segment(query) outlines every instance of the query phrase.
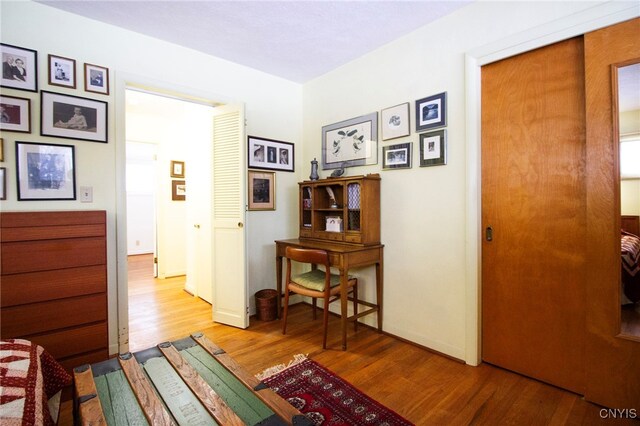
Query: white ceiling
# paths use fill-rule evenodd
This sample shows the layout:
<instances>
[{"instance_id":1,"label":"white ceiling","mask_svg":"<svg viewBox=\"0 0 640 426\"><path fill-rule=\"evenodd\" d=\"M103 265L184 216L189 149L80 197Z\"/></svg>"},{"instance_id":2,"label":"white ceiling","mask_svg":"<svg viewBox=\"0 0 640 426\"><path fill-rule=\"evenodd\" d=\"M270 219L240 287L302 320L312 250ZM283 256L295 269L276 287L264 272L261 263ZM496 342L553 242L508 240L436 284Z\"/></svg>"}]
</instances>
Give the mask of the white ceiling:
<instances>
[{"instance_id":1,"label":"white ceiling","mask_svg":"<svg viewBox=\"0 0 640 426\"><path fill-rule=\"evenodd\" d=\"M410 1L390 0L330 1L315 0L299 1L244 0L230 1L207 0L203 1L175 1L35 0L40 3L190 48L296 82L307 82L449 13L468 4L473 0L416 0Z\"/></svg>"}]
</instances>

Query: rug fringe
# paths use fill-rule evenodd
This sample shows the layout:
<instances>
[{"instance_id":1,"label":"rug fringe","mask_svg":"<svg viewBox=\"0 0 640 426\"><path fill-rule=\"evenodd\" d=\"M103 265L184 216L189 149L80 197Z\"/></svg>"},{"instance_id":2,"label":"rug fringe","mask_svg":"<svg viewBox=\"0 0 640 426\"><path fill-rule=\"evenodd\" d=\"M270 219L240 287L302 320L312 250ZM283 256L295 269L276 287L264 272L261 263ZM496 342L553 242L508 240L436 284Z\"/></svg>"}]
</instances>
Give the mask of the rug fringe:
<instances>
[{"instance_id":1,"label":"rug fringe","mask_svg":"<svg viewBox=\"0 0 640 426\"><path fill-rule=\"evenodd\" d=\"M259 380L264 380L289 368L301 363L307 359L307 355L303 354L296 354L292 360L287 364L281 364L270 367L259 373L254 376Z\"/></svg>"}]
</instances>

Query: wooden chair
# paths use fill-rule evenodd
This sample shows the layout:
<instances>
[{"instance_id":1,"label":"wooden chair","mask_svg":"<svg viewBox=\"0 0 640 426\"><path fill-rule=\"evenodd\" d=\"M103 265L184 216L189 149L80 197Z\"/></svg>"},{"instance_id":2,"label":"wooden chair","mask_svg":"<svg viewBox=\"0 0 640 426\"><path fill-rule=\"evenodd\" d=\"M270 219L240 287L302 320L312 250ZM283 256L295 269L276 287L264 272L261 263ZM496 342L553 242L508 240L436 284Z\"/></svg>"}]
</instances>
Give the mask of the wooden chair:
<instances>
[{"instance_id":1,"label":"wooden chair","mask_svg":"<svg viewBox=\"0 0 640 426\"><path fill-rule=\"evenodd\" d=\"M326 251L322 250L287 247L285 253L287 261L285 288L285 297L283 315L283 334L286 334L287 317L290 292L312 297L313 313L313 319L316 320L316 301L318 297L324 299L323 318L323 349L326 349L329 303L340 299L340 276L330 272L329 257ZM354 315L357 314L358 304L357 279L349 276L347 292L352 293L354 305ZM311 264L312 270L295 276L291 275L292 261ZM317 269L317 265L324 265L324 271ZM353 324L357 330L357 319Z\"/></svg>"}]
</instances>

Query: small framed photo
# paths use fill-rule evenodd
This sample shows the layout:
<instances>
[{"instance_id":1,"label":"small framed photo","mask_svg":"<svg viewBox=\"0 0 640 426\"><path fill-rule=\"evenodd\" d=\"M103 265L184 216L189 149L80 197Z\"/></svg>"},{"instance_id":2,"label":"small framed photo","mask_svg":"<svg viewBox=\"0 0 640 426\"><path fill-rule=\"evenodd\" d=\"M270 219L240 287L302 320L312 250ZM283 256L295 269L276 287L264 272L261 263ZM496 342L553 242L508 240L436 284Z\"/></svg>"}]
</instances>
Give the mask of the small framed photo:
<instances>
[{"instance_id":1,"label":"small framed photo","mask_svg":"<svg viewBox=\"0 0 640 426\"><path fill-rule=\"evenodd\" d=\"M420 137L420 166L422 167L440 165L445 165L447 160L446 131L445 129L419 135Z\"/></svg>"},{"instance_id":2,"label":"small framed photo","mask_svg":"<svg viewBox=\"0 0 640 426\"><path fill-rule=\"evenodd\" d=\"M409 136L410 132L409 115L410 117L409 109L409 102L381 110L381 120L382 140L388 140L406 136Z\"/></svg>"},{"instance_id":3,"label":"small framed photo","mask_svg":"<svg viewBox=\"0 0 640 426\"><path fill-rule=\"evenodd\" d=\"M249 199L248 206L248 210L275 210L275 172L262 172L249 170L248 195Z\"/></svg>"},{"instance_id":4,"label":"small framed photo","mask_svg":"<svg viewBox=\"0 0 640 426\"><path fill-rule=\"evenodd\" d=\"M6 186L7 188L6 181L6 168L4 167L0 167L0 200L6 200Z\"/></svg>"},{"instance_id":5,"label":"small framed photo","mask_svg":"<svg viewBox=\"0 0 640 426\"><path fill-rule=\"evenodd\" d=\"M41 200L76 200L74 145L57 145L16 141L16 152L18 201Z\"/></svg>"},{"instance_id":6,"label":"small framed photo","mask_svg":"<svg viewBox=\"0 0 640 426\"><path fill-rule=\"evenodd\" d=\"M185 180L172 180L172 201L186 201L186 184Z\"/></svg>"},{"instance_id":7,"label":"small framed photo","mask_svg":"<svg viewBox=\"0 0 640 426\"><path fill-rule=\"evenodd\" d=\"M41 135L91 141L96 142L107 143L107 102L50 92L41 91Z\"/></svg>"},{"instance_id":8,"label":"small framed photo","mask_svg":"<svg viewBox=\"0 0 640 426\"><path fill-rule=\"evenodd\" d=\"M0 162L4 162L4 139L2 138L0 138Z\"/></svg>"},{"instance_id":9,"label":"small framed photo","mask_svg":"<svg viewBox=\"0 0 640 426\"><path fill-rule=\"evenodd\" d=\"M85 86L85 91L109 95L109 72L108 68L96 65L86 63L84 64Z\"/></svg>"},{"instance_id":10,"label":"small framed photo","mask_svg":"<svg viewBox=\"0 0 640 426\"><path fill-rule=\"evenodd\" d=\"M0 86L14 89L37 92L37 52L34 50L0 43L0 50L2 61L2 77Z\"/></svg>"},{"instance_id":11,"label":"small framed photo","mask_svg":"<svg viewBox=\"0 0 640 426\"><path fill-rule=\"evenodd\" d=\"M30 133L31 130L30 99L0 95L0 130L7 131Z\"/></svg>"},{"instance_id":12,"label":"small framed photo","mask_svg":"<svg viewBox=\"0 0 640 426\"><path fill-rule=\"evenodd\" d=\"M406 143L392 145L383 147L383 169L393 169L412 168L412 143L410 142Z\"/></svg>"},{"instance_id":13,"label":"small framed photo","mask_svg":"<svg viewBox=\"0 0 640 426\"><path fill-rule=\"evenodd\" d=\"M76 60L64 57L48 54L48 84L53 85L71 88L76 88Z\"/></svg>"},{"instance_id":14,"label":"small framed photo","mask_svg":"<svg viewBox=\"0 0 640 426\"><path fill-rule=\"evenodd\" d=\"M439 94L427 97L416 101L416 131L419 132L435 128L446 126L446 92L444 92Z\"/></svg>"},{"instance_id":15,"label":"small framed photo","mask_svg":"<svg viewBox=\"0 0 640 426\"><path fill-rule=\"evenodd\" d=\"M295 171L294 162L294 144L275 140L252 136L248 136L248 167L251 168L293 172Z\"/></svg>"},{"instance_id":16,"label":"small framed photo","mask_svg":"<svg viewBox=\"0 0 640 426\"><path fill-rule=\"evenodd\" d=\"M170 173L171 177L184 178L185 176L185 163L182 161L171 161L171 168Z\"/></svg>"}]
</instances>

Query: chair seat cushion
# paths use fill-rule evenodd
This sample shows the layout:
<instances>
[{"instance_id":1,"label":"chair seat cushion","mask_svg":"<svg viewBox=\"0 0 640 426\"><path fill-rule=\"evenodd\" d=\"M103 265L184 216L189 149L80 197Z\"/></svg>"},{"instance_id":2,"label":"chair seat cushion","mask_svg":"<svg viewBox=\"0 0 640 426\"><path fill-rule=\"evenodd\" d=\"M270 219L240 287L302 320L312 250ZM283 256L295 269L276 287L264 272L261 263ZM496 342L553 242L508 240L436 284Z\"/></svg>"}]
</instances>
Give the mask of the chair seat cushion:
<instances>
[{"instance_id":1,"label":"chair seat cushion","mask_svg":"<svg viewBox=\"0 0 640 426\"><path fill-rule=\"evenodd\" d=\"M324 291L325 283L325 272L321 270L317 269L295 276L290 279L297 284L311 290L320 291ZM335 274L330 274L330 286L332 287L336 286L340 284L340 276Z\"/></svg>"}]
</instances>

